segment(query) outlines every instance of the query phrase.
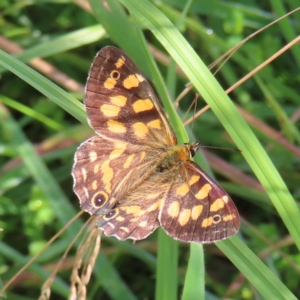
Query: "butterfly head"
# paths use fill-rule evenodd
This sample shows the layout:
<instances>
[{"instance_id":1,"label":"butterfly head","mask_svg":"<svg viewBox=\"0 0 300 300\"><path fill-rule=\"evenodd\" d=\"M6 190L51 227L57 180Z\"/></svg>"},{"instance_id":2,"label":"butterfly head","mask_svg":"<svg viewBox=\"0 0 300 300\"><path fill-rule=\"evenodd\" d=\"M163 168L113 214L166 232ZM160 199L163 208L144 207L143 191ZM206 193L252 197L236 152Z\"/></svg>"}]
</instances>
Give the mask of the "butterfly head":
<instances>
[{"instance_id":1,"label":"butterfly head","mask_svg":"<svg viewBox=\"0 0 300 300\"><path fill-rule=\"evenodd\" d=\"M185 146L188 150L190 154L190 158L193 158L195 155L200 146L200 144L198 141L194 143L186 143L184 144Z\"/></svg>"}]
</instances>

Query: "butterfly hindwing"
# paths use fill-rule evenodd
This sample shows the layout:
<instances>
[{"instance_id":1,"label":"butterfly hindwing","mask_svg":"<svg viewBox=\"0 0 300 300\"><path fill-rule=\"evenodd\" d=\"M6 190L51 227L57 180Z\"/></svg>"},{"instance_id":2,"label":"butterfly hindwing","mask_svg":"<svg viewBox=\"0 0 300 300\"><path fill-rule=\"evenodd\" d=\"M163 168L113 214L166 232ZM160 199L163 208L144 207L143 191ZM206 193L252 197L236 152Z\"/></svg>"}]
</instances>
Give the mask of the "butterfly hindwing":
<instances>
[{"instance_id":1,"label":"butterfly hindwing","mask_svg":"<svg viewBox=\"0 0 300 300\"><path fill-rule=\"evenodd\" d=\"M133 177L141 178L155 157L159 154L155 149L150 149L147 147L136 146L129 143L123 142L117 140L113 141L107 140L101 137L92 137L80 145L75 155L75 160L72 172L74 180L74 190L80 200L81 208L91 214L96 214L103 215L109 212L123 196L138 180L132 181Z\"/></svg>"},{"instance_id":2,"label":"butterfly hindwing","mask_svg":"<svg viewBox=\"0 0 300 300\"><path fill-rule=\"evenodd\" d=\"M98 225L104 232L108 236L114 236L121 240L125 240L129 238L135 240L140 240L146 238L150 234L160 225L158 220L158 216L160 204L160 200L159 196L154 196L150 194L148 199L145 197L142 198L138 197L133 201L126 204L122 204L112 210L112 212L108 214L98 221Z\"/></svg>"},{"instance_id":3,"label":"butterfly hindwing","mask_svg":"<svg viewBox=\"0 0 300 300\"><path fill-rule=\"evenodd\" d=\"M187 242L193 242L210 243L215 241L224 239L236 233L239 227L239 215L233 202L227 193L201 169L198 165L191 161L187 161L179 177L175 179L161 209L159 216L160 224L169 235L176 239Z\"/></svg>"}]
</instances>

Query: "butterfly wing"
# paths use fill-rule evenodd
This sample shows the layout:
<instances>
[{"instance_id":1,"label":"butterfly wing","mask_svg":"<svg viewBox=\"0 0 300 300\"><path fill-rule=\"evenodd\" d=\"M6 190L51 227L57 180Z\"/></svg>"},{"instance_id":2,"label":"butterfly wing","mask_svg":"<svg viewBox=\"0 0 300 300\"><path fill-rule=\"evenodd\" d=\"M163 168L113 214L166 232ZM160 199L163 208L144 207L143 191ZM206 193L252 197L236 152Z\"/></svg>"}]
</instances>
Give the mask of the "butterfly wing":
<instances>
[{"instance_id":1,"label":"butterfly wing","mask_svg":"<svg viewBox=\"0 0 300 300\"><path fill-rule=\"evenodd\" d=\"M164 175L155 173L150 174L147 179L133 189L129 189L123 196L122 201L105 216L99 220L98 225L104 232L108 236L114 236L121 240L129 239L139 240L145 238L151 233L160 225L172 238L187 242L210 243L227 238L236 233L239 227L239 216L236 208L233 202L225 191L218 185L197 165L191 161L187 161L183 168L170 171L167 171Z\"/></svg>"},{"instance_id":2,"label":"butterfly wing","mask_svg":"<svg viewBox=\"0 0 300 300\"><path fill-rule=\"evenodd\" d=\"M162 150L168 146L177 144L176 137L164 113L158 100L149 83L129 57L122 51L114 47L106 47L99 51L91 67L87 83L84 101L90 125L94 128L98 136L88 140L79 147L75 155L75 160L72 172L74 180L74 190L80 200L81 208L91 214L98 214L102 223L118 209L121 209L120 216L115 218L115 222L119 222L119 231L111 230L112 222L108 222L104 230L107 235L115 235L121 239L131 236L136 239L144 238L149 234L159 225L157 217L158 210L141 216L125 228L124 223L140 214L132 210L142 206L139 202L134 205L129 201L128 208L124 202L124 199L128 200L128 190L135 190L144 179L149 169L154 165ZM142 205L150 207L155 199L150 199ZM134 233L128 234L128 230L132 230L134 225L138 225Z\"/></svg>"},{"instance_id":3,"label":"butterfly wing","mask_svg":"<svg viewBox=\"0 0 300 300\"><path fill-rule=\"evenodd\" d=\"M86 87L86 91L84 101L90 125L94 128L98 135L106 139L126 141L133 144L144 145L151 147L157 148L170 145L175 145L177 141L176 137L170 125L154 92L149 83L141 72L129 57L121 50L112 46L108 46L100 50L97 54L91 67Z\"/></svg>"},{"instance_id":4,"label":"butterfly wing","mask_svg":"<svg viewBox=\"0 0 300 300\"><path fill-rule=\"evenodd\" d=\"M159 150L153 149L148 149L148 147L138 146L116 140L114 141L107 140L101 137L92 137L79 146L76 152L74 165L72 171L72 175L74 179L74 184L73 188L80 201L81 208L91 214L95 214L104 215L110 211L123 198L127 191L131 189L134 185L138 185L145 175L147 169L151 168L157 157L159 157Z\"/></svg>"},{"instance_id":5,"label":"butterfly wing","mask_svg":"<svg viewBox=\"0 0 300 300\"><path fill-rule=\"evenodd\" d=\"M167 233L174 238L186 242L191 242L210 243L227 238L235 234L239 228L239 214L233 202L228 194L199 167L198 165L191 161L187 161L181 171L179 176L175 177L170 189L163 202L159 215L160 224Z\"/></svg>"},{"instance_id":6,"label":"butterfly wing","mask_svg":"<svg viewBox=\"0 0 300 300\"><path fill-rule=\"evenodd\" d=\"M99 219L98 227L103 230L106 236L114 236L120 240L132 239L137 240L145 239L149 235L160 225L159 223L158 216L162 193L150 194L149 192L148 197L144 195L136 195L136 198L128 202L124 201L124 203L116 207L109 213Z\"/></svg>"},{"instance_id":7,"label":"butterfly wing","mask_svg":"<svg viewBox=\"0 0 300 300\"><path fill-rule=\"evenodd\" d=\"M138 184L133 186L124 193L122 198L116 206L106 215L99 219L98 225L104 232L108 236L114 236L121 240L129 239L138 240L144 239L156 229L160 225L158 217L161 206L170 188L170 181L171 177L165 177L158 173L153 169L148 168L145 173L144 177Z\"/></svg>"}]
</instances>

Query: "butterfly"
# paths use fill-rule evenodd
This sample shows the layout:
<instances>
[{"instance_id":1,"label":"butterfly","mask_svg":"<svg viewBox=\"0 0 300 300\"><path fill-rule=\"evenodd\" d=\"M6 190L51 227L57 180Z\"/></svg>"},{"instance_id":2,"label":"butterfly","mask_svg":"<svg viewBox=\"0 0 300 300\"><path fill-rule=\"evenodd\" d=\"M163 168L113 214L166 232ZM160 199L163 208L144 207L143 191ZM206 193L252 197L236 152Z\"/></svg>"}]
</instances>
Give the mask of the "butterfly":
<instances>
[{"instance_id":1,"label":"butterfly","mask_svg":"<svg viewBox=\"0 0 300 300\"><path fill-rule=\"evenodd\" d=\"M75 154L72 175L74 179L74 190L80 201L81 208L92 215L98 216L97 225L107 236L114 236L120 240L132 239L137 240L144 239L160 226L173 238L185 242L210 243L230 237L239 230L239 214L230 196L191 159L195 154L199 146L198 142L178 145L176 136L151 86L134 62L121 50L112 46L107 46L98 52L91 67L87 81L84 101L89 124L97 134L80 145Z\"/></svg>"}]
</instances>

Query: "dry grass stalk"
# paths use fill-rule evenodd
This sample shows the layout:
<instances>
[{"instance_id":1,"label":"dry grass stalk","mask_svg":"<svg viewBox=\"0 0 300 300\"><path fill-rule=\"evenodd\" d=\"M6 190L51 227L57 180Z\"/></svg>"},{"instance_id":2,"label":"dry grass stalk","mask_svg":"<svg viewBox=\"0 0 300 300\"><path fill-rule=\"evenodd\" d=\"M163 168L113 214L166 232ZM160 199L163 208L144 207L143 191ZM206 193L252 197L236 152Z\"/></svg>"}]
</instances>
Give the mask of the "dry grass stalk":
<instances>
[{"instance_id":1,"label":"dry grass stalk","mask_svg":"<svg viewBox=\"0 0 300 300\"><path fill-rule=\"evenodd\" d=\"M60 260L56 265L53 271L48 279L46 280L41 289L41 293L38 299L39 300L49 300L51 295L51 287L55 278L55 277L59 270L67 255L77 239L86 228L86 226L92 222L94 218L91 217L84 225L78 233L70 244L69 246L64 253L64 254ZM92 224L95 226L95 225L93 222ZM76 264L76 259L75 262Z\"/></svg>"},{"instance_id":2,"label":"dry grass stalk","mask_svg":"<svg viewBox=\"0 0 300 300\"><path fill-rule=\"evenodd\" d=\"M87 285L89 281L100 249L101 235L102 231L96 228L95 224L96 218L91 217L90 220L89 233L85 237L81 243L77 251L73 268L71 278L71 282L69 300L85 300L87 295Z\"/></svg>"}]
</instances>

